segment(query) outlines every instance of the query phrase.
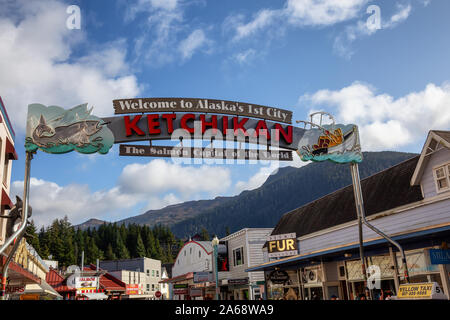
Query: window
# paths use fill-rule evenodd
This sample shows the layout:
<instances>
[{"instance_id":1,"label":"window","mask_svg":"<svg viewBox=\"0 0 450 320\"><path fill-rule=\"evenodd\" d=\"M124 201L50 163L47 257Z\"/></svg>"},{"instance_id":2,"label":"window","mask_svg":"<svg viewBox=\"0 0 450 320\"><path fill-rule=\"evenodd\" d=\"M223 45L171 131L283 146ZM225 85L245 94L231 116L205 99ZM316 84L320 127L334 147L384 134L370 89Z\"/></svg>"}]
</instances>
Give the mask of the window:
<instances>
[{"instance_id":1,"label":"window","mask_svg":"<svg viewBox=\"0 0 450 320\"><path fill-rule=\"evenodd\" d=\"M233 250L233 254L234 266L242 265L244 264L243 247L241 247Z\"/></svg>"},{"instance_id":2,"label":"window","mask_svg":"<svg viewBox=\"0 0 450 320\"><path fill-rule=\"evenodd\" d=\"M156 270L156 277L159 277L159 270Z\"/></svg>"},{"instance_id":3,"label":"window","mask_svg":"<svg viewBox=\"0 0 450 320\"><path fill-rule=\"evenodd\" d=\"M155 291L155 286L156 285L152 284L152 291Z\"/></svg>"},{"instance_id":4,"label":"window","mask_svg":"<svg viewBox=\"0 0 450 320\"><path fill-rule=\"evenodd\" d=\"M147 284L146 287L146 291L150 291L150 284Z\"/></svg>"},{"instance_id":5,"label":"window","mask_svg":"<svg viewBox=\"0 0 450 320\"><path fill-rule=\"evenodd\" d=\"M148 269L146 270L147 276L150 276L150 270Z\"/></svg>"},{"instance_id":6,"label":"window","mask_svg":"<svg viewBox=\"0 0 450 320\"><path fill-rule=\"evenodd\" d=\"M156 276L155 275L155 270L152 270L152 277Z\"/></svg>"},{"instance_id":7,"label":"window","mask_svg":"<svg viewBox=\"0 0 450 320\"><path fill-rule=\"evenodd\" d=\"M450 188L450 164L446 164L446 165L441 166L434 169L434 173L437 191L438 193L449 190Z\"/></svg>"}]
</instances>

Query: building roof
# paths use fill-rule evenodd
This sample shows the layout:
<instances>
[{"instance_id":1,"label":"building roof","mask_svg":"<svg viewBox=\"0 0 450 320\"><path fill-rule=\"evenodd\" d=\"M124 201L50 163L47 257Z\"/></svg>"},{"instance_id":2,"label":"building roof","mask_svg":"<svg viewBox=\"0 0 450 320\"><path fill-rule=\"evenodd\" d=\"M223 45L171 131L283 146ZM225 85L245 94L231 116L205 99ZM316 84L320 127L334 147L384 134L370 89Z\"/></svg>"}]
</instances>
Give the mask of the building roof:
<instances>
[{"instance_id":1,"label":"building roof","mask_svg":"<svg viewBox=\"0 0 450 320\"><path fill-rule=\"evenodd\" d=\"M165 279L158 282L161 283L172 283L180 281L184 281L186 280L193 279L194 277L194 272L190 272L185 274L184 274L171 278Z\"/></svg>"},{"instance_id":2,"label":"building roof","mask_svg":"<svg viewBox=\"0 0 450 320\"><path fill-rule=\"evenodd\" d=\"M299 237L338 225L355 220L357 216L354 198L353 187L354 186L350 185L291 211L283 215L271 235L296 232L298 238ZM410 181L420 156L417 156L392 167L366 178L361 181L361 186L363 194L366 216L368 216L411 203L419 201L423 199L420 186L410 186Z\"/></svg>"},{"instance_id":3,"label":"building roof","mask_svg":"<svg viewBox=\"0 0 450 320\"><path fill-rule=\"evenodd\" d=\"M15 140L15 133L10 120L4 104L2 99L0 96L0 114L1 112L0 122L3 121L5 122L7 127L9 130L13 140Z\"/></svg>"},{"instance_id":4,"label":"building roof","mask_svg":"<svg viewBox=\"0 0 450 320\"><path fill-rule=\"evenodd\" d=\"M446 141L450 143L450 131L433 130L430 131L432 132L439 136Z\"/></svg>"},{"instance_id":5,"label":"building roof","mask_svg":"<svg viewBox=\"0 0 450 320\"><path fill-rule=\"evenodd\" d=\"M66 285L65 278L56 270L52 268L51 267L49 271L46 275L46 279L45 281L51 286L59 293L64 292L76 292L76 288L71 288Z\"/></svg>"},{"instance_id":6,"label":"building roof","mask_svg":"<svg viewBox=\"0 0 450 320\"><path fill-rule=\"evenodd\" d=\"M174 263L166 263L161 265L162 269L165 269L167 273L168 278L171 278L172 276L172 269L174 265Z\"/></svg>"},{"instance_id":7,"label":"building roof","mask_svg":"<svg viewBox=\"0 0 450 320\"><path fill-rule=\"evenodd\" d=\"M101 275L100 276L100 287L105 290L110 291L118 291L122 292L126 291L126 284L117 278L110 274L110 273L107 272ZM84 267L84 270L88 271L90 270L94 271L98 268L95 265L91 264L87 267ZM99 269L99 271L105 271L100 269Z\"/></svg>"},{"instance_id":8,"label":"building roof","mask_svg":"<svg viewBox=\"0 0 450 320\"><path fill-rule=\"evenodd\" d=\"M450 131L431 130L428 134L426 141L422 149L418 163L411 178L410 185L419 185L422 175L431 155L436 152L443 148L450 149Z\"/></svg>"}]
</instances>

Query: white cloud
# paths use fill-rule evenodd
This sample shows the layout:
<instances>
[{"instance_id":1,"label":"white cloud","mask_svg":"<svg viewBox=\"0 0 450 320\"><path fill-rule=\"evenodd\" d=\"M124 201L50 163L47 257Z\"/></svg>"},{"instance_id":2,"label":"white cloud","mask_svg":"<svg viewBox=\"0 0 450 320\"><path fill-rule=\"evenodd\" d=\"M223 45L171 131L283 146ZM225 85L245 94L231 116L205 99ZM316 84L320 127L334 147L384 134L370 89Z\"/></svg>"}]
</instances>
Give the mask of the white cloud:
<instances>
[{"instance_id":1,"label":"white cloud","mask_svg":"<svg viewBox=\"0 0 450 320\"><path fill-rule=\"evenodd\" d=\"M355 18L362 7L369 0L343 0L339 1L331 0L287 0L283 8L277 9L262 9L247 23L243 23L244 17L240 14L227 17L223 26L234 30L233 41L246 39L265 29L273 30L282 28L288 25L302 27L317 27L328 26Z\"/></svg>"},{"instance_id":2,"label":"white cloud","mask_svg":"<svg viewBox=\"0 0 450 320\"><path fill-rule=\"evenodd\" d=\"M168 1L162 0L140 0L128 6L127 5L126 19L128 22L135 20L138 13L143 13L147 14L146 25L142 34L136 37L135 42L135 52L136 56L135 61L142 60L151 66L158 67L181 60L187 60L191 58L195 51L206 46L205 52L209 52L212 41L207 38L203 27L192 29L191 25L184 18L184 10L187 5L196 4L173 0Z\"/></svg>"},{"instance_id":3,"label":"white cloud","mask_svg":"<svg viewBox=\"0 0 450 320\"><path fill-rule=\"evenodd\" d=\"M369 1L367 0L343 0L339 1L331 0L288 0L285 9L290 23L305 26L328 26L355 18L362 7L364 5Z\"/></svg>"},{"instance_id":4,"label":"white cloud","mask_svg":"<svg viewBox=\"0 0 450 320\"><path fill-rule=\"evenodd\" d=\"M341 33L335 38L333 48L336 53L341 56L345 58L350 59L354 52L352 48L352 44L355 40L375 34L377 31L382 30L392 29L407 19L411 12L412 8L410 4L406 5L397 5L397 11L387 20L383 20L381 13L381 18L380 29L372 28L367 27L367 21L360 20L352 25L346 26L345 30Z\"/></svg>"},{"instance_id":5,"label":"white cloud","mask_svg":"<svg viewBox=\"0 0 450 320\"><path fill-rule=\"evenodd\" d=\"M233 40L237 41L250 36L254 34L260 30L268 26L274 22L276 17L279 15L279 11L275 10L269 10L265 9L260 11L256 14L254 19L246 24L239 24L235 27L236 33Z\"/></svg>"},{"instance_id":6,"label":"white cloud","mask_svg":"<svg viewBox=\"0 0 450 320\"><path fill-rule=\"evenodd\" d=\"M247 64L251 61L256 57L256 50L252 49L249 49L242 52L240 52L234 55L233 58L236 61L240 64L243 65L243 64Z\"/></svg>"},{"instance_id":7,"label":"white cloud","mask_svg":"<svg viewBox=\"0 0 450 320\"><path fill-rule=\"evenodd\" d=\"M119 179L121 186L125 192L136 194L142 193L146 194L151 193L161 193L174 190L186 197L197 193L206 192L213 195L219 192L225 191L231 184L230 174L229 169L216 166L209 166L203 165L199 167L185 166L168 162L161 159L157 159L145 164L130 164L125 167Z\"/></svg>"},{"instance_id":8,"label":"white cloud","mask_svg":"<svg viewBox=\"0 0 450 320\"><path fill-rule=\"evenodd\" d=\"M67 215L70 221L74 223L81 223L88 219L95 217L102 218L102 216L115 212L116 213L132 208L136 201L136 197L132 195L123 193L116 187L106 191L100 191L92 193L87 185L83 185L73 184L65 186L61 186L56 183L35 178L31 178L30 183L30 204L34 210L31 218L38 226L50 224L54 219L60 219ZM18 195L22 198L23 188L23 181L13 181L11 188L11 195Z\"/></svg>"},{"instance_id":9,"label":"white cloud","mask_svg":"<svg viewBox=\"0 0 450 320\"><path fill-rule=\"evenodd\" d=\"M401 147L412 145L422 140L429 130L436 129L449 130L450 118L450 83L445 83L440 86L430 83L422 91L409 93L397 99L388 94L377 94L375 88L362 83L356 82L351 85L340 90L320 90L312 94L303 95L300 99L301 104L305 103L312 107L328 107L327 111L335 115L336 119L342 123L356 123L360 129L362 149L369 151L391 149L395 150Z\"/></svg>"},{"instance_id":10,"label":"white cloud","mask_svg":"<svg viewBox=\"0 0 450 320\"><path fill-rule=\"evenodd\" d=\"M126 53L125 40L119 40L113 43L103 45L85 56L77 58L72 57L75 44L86 41L83 30L70 30L66 28L66 5L53 0L15 1L15 11L9 12L10 7L0 13L0 85L2 97L10 114L15 128L19 131L24 130L26 123L27 106L31 103L41 103L51 105L60 105L66 108L86 102L94 106L94 114L101 116L111 114L111 101L118 96L136 96L140 91L135 76L128 72L128 66L125 60Z\"/></svg>"},{"instance_id":11,"label":"white cloud","mask_svg":"<svg viewBox=\"0 0 450 320\"><path fill-rule=\"evenodd\" d=\"M179 49L184 60L189 59L190 59L196 50L198 50L204 46L210 44L210 42L206 37L204 31L201 29L196 29L185 39L180 42Z\"/></svg>"},{"instance_id":12,"label":"white cloud","mask_svg":"<svg viewBox=\"0 0 450 320\"><path fill-rule=\"evenodd\" d=\"M230 170L227 168L202 165L197 167L175 164L157 158L145 164L132 164L125 166L115 186L110 189L92 192L87 185L73 184L62 186L50 181L34 178L30 182L30 203L33 208L33 219L37 225L47 225L55 219L61 219L65 214L74 225L91 218L105 219L109 221L122 219L131 215L138 214L150 209L156 209L196 198L207 196L214 197L227 191L231 185ZM11 196L18 195L22 197L23 189L23 181L13 181L11 188ZM140 212L134 212L140 203L142 208Z\"/></svg>"}]
</instances>

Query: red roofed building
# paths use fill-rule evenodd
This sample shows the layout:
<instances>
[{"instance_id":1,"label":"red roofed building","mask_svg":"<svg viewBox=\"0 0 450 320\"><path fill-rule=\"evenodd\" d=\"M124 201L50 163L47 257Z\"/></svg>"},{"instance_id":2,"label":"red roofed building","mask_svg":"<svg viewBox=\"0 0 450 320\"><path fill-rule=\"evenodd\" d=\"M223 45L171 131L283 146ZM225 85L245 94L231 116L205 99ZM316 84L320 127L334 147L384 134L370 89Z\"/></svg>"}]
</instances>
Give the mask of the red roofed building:
<instances>
[{"instance_id":1,"label":"red roofed building","mask_svg":"<svg viewBox=\"0 0 450 320\"><path fill-rule=\"evenodd\" d=\"M108 296L108 300L121 299L122 295L126 294L126 284L120 280L104 270L98 268L98 272L100 273L99 288L105 291L103 292ZM97 271L97 267L91 263L89 266L84 268L84 271L88 271L93 272Z\"/></svg>"},{"instance_id":2,"label":"red roofed building","mask_svg":"<svg viewBox=\"0 0 450 320\"><path fill-rule=\"evenodd\" d=\"M66 285L66 281L65 277L60 274L57 270L50 268L50 269L46 276L46 282L51 286L62 296L63 296L64 300L74 300L76 297L76 290L75 288L71 288Z\"/></svg>"}]
</instances>

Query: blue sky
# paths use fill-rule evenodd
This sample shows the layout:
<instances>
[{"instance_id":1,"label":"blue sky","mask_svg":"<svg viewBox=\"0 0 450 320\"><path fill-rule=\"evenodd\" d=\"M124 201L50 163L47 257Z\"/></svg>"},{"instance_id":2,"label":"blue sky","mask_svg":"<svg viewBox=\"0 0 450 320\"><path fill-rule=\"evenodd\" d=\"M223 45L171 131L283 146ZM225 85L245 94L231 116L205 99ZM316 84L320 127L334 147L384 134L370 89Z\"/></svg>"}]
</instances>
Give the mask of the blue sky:
<instances>
[{"instance_id":1,"label":"blue sky","mask_svg":"<svg viewBox=\"0 0 450 320\"><path fill-rule=\"evenodd\" d=\"M24 168L24 134L27 104L40 103L68 108L86 102L94 106L94 115L113 116L112 99L132 97L200 97L248 102L293 110L293 120L305 119L312 110L323 110L333 113L339 122L359 124L363 149L368 151L385 150L419 152L429 129L450 129L450 41L448 37L450 2L442 0L349 1L311 0L208 1L204 0L116 0L61 1L55 0L0 0L0 93L17 132L16 145L20 160L13 163L11 196L22 191ZM166 159L132 158L119 157L117 144L107 156L78 154L50 155L39 152L33 161L31 201L37 224L46 224L67 214L72 223L80 223L92 217L113 221L142 213L146 210L192 199L209 199L219 195L232 195L261 185L277 165L177 165ZM69 30L66 26L68 5L78 5L81 11L81 30ZM374 11L366 12L370 5L376 5L381 15L380 29L370 29L366 23ZM294 165L302 165L297 158Z\"/></svg>"}]
</instances>

